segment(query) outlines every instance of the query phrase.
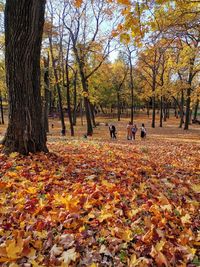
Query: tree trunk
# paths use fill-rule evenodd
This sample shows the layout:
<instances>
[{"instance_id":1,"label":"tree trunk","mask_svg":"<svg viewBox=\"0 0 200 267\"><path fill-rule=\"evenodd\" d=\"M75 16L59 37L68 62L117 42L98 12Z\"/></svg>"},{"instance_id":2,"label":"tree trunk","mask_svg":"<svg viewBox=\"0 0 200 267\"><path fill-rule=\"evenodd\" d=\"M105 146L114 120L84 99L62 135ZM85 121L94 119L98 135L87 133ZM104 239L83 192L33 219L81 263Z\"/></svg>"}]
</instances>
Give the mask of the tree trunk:
<instances>
[{"instance_id":1,"label":"tree trunk","mask_svg":"<svg viewBox=\"0 0 200 267\"><path fill-rule=\"evenodd\" d=\"M90 104L90 108L92 123L93 123L93 127L96 127L95 114L95 108L93 104L91 102Z\"/></svg>"},{"instance_id":2,"label":"tree trunk","mask_svg":"<svg viewBox=\"0 0 200 267\"><path fill-rule=\"evenodd\" d=\"M50 88L49 71L49 53L47 58L48 59L44 58L44 69L45 67L44 74L44 82L45 86L44 93L44 98L43 115L43 121L44 127L47 133L48 131L49 133L49 125L48 120L50 101Z\"/></svg>"},{"instance_id":3,"label":"tree trunk","mask_svg":"<svg viewBox=\"0 0 200 267\"><path fill-rule=\"evenodd\" d=\"M72 117L71 106L70 91L70 87L69 72L68 61L68 57L67 55L66 62L66 78L67 86L66 84L67 88L66 86L67 92L67 104L68 114L70 126L71 136L74 136L74 130Z\"/></svg>"},{"instance_id":4,"label":"tree trunk","mask_svg":"<svg viewBox=\"0 0 200 267\"><path fill-rule=\"evenodd\" d=\"M170 116L170 106L168 101L166 104L166 114L168 120Z\"/></svg>"},{"instance_id":5,"label":"tree trunk","mask_svg":"<svg viewBox=\"0 0 200 267\"><path fill-rule=\"evenodd\" d=\"M180 121L179 128L182 128L182 126L184 122L184 93L182 89L181 91L181 96L180 111Z\"/></svg>"},{"instance_id":6,"label":"tree trunk","mask_svg":"<svg viewBox=\"0 0 200 267\"><path fill-rule=\"evenodd\" d=\"M134 91L133 76L133 71L132 64L130 61L131 66L130 64L130 72L131 86L131 123L133 124L134 109Z\"/></svg>"},{"instance_id":7,"label":"tree trunk","mask_svg":"<svg viewBox=\"0 0 200 267\"><path fill-rule=\"evenodd\" d=\"M74 103L73 114L73 123L74 127L76 124L76 120L77 114L76 115L77 109L77 72L76 70L74 74L73 87L74 87L73 94L73 101L74 99L73 103L74 101L73 105Z\"/></svg>"},{"instance_id":8,"label":"tree trunk","mask_svg":"<svg viewBox=\"0 0 200 267\"><path fill-rule=\"evenodd\" d=\"M191 94L191 88L188 88L187 91L186 97L187 95L186 104L186 108L185 121L184 130L188 130L189 129L190 117L190 110Z\"/></svg>"},{"instance_id":9,"label":"tree trunk","mask_svg":"<svg viewBox=\"0 0 200 267\"><path fill-rule=\"evenodd\" d=\"M198 109L199 105L199 98L196 103L194 112L193 121L195 122L197 118Z\"/></svg>"},{"instance_id":10,"label":"tree trunk","mask_svg":"<svg viewBox=\"0 0 200 267\"><path fill-rule=\"evenodd\" d=\"M194 77L194 73L193 72L195 60L195 55L194 57L190 59L190 66L188 82L188 87L186 95L187 99L186 100L186 110L185 121L184 130L188 130L189 128L190 121L191 115L190 107L191 101L192 81Z\"/></svg>"},{"instance_id":11,"label":"tree trunk","mask_svg":"<svg viewBox=\"0 0 200 267\"><path fill-rule=\"evenodd\" d=\"M59 82L59 78L58 75L55 61L53 51L52 36L49 36L50 51L52 63L53 69L56 85L56 87L58 95L58 104L60 116L62 131L61 129L61 134L64 136L66 133L66 128L64 119L64 115L62 101L61 90Z\"/></svg>"},{"instance_id":12,"label":"tree trunk","mask_svg":"<svg viewBox=\"0 0 200 267\"><path fill-rule=\"evenodd\" d=\"M120 95L118 91L117 93L117 111L118 121L120 121L121 113L120 100Z\"/></svg>"},{"instance_id":13,"label":"tree trunk","mask_svg":"<svg viewBox=\"0 0 200 267\"><path fill-rule=\"evenodd\" d=\"M3 106L3 102L1 92L0 93L0 103L1 117L0 124L4 124L4 117Z\"/></svg>"},{"instance_id":14,"label":"tree trunk","mask_svg":"<svg viewBox=\"0 0 200 267\"><path fill-rule=\"evenodd\" d=\"M82 127L83 125L83 109L82 98L80 101L80 110L81 122Z\"/></svg>"},{"instance_id":15,"label":"tree trunk","mask_svg":"<svg viewBox=\"0 0 200 267\"><path fill-rule=\"evenodd\" d=\"M164 97L163 100L163 118L165 123L167 119L167 114L166 105L166 101Z\"/></svg>"},{"instance_id":16,"label":"tree trunk","mask_svg":"<svg viewBox=\"0 0 200 267\"><path fill-rule=\"evenodd\" d=\"M40 59L41 45L44 21L45 0L14 0L7 0L5 10L5 51L6 73L9 101L9 121L6 135L3 141L5 153L10 153L15 151L27 155L29 152L34 153L41 151L47 152L46 141L46 133L42 123L42 108L40 86Z\"/></svg>"},{"instance_id":17,"label":"tree trunk","mask_svg":"<svg viewBox=\"0 0 200 267\"><path fill-rule=\"evenodd\" d=\"M155 101L155 97L153 94L152 101L152 128L155 128L155 120L156 114Z\"/></svg>"},{"instance_id":18,"label":"tree trunk","mask_svg":"<svg viewBox=\"0 0 200 267\"><path fill-rule=\"evenodd\" d=\"M102 105L100 104L99 106L102 113L105 114L107 113L105 112ZM111 113L112 113L112 112L111 111Z\"/></svg>"},{"instance_id":19,"label":"tree trunk","mask_svg":"<svg viewBox=\"0 0 200 267\"><path fill-rule=\"evenodd\" d=\"M149 105L149 101L147 101L147 114L148 118L150 114Z\"/></svg>"},{"instance_id":20,"label":"tree trunk","mask_svg":"<svg viewBox=\"0 0 200 267\"><path fill-rule=\"evenodd\" d=\"M73 46L74 54L75 54L78 65L80 75L81 79L82 86L84 95L84 104L86 117L87 125L87 135L90 136L93 134L92 121L91 122L90 109L89 96L89 92L88 87L87 80L86 76L84 72L84 62L79 56L79 54L74 41L73 42Z\"/></svg>"},{"instance_id":21,"label":"tree trunk","mask_svg":"<svg viewBox=\"0 0 200 267\"><path fill-rule=\"evenodd\" d=\"M164 126L163 125L163 96L161 96L160 103L160 127Z\"/></svg>"}]
</instances>

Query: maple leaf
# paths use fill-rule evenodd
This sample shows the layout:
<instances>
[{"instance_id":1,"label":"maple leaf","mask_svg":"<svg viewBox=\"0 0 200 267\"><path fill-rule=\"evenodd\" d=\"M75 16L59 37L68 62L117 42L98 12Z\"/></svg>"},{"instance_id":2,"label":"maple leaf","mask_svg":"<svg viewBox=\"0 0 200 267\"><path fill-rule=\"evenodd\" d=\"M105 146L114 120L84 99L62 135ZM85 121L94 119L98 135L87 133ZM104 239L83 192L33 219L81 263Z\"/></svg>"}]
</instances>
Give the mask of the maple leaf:
<instances>
[{"instance_id":1,"label":"maple leaf","mask_svg":"<svg viewBox=\"0 0 200 267\"><path fill-rule=\"evenodd\" d=\"M6 245L6 250L8 258L14 259L18 258L21 253L23 249L23 243L22 239L19 238L17 241L17 243L15 239L11 240L7 240Z\"/></svg>"},{"instance_id":2,"label":"maple leaf","mask_svg":"<svg viewBox=\"0 0 200 267\"><path fill-rule=\"evenodd\" d=\"M79 255L75 250L75 248L72 248L68 250L63 252L60 258L58 259L60 260L67 264L71 263L72 261L76 261L76 260L79 256Z\"/></svg>"},{"instance_id":3,"label":"maple leaf","mask_svg":"<svg viewBox=\"0 0 200 267\"><path fill-rule=\"evenodd\" d=\"M60 255L63 251L63 248L61 247L59 247L55 244L54 244L50 251L50 254L56 256Z\"/></svg>"},{"instance_id":4,"label":"maple leaf","mask_svg":"<svg viewBox=\"0 0 200 267\"><path fill-rule=\"evenodd\" d=\"M100 216L98 218L99 221L102 222L107 219L110 218L112 218L113 214L111 213L109 213L105 211L106 212L102 212Z\"/></svg>"}]
</instances>

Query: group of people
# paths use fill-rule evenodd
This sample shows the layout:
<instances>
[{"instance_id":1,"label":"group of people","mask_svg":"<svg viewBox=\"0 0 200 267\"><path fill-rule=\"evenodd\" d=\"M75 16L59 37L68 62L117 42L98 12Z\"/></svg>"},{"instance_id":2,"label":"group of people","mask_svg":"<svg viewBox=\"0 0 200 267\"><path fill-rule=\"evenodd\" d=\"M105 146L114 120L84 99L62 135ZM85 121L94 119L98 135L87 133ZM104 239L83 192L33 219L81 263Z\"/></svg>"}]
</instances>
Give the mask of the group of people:
<instances>
[{"instance_id":1,"label":"group of people","mask_svg":"<svg viewBox=\"0 0 200 267\"><path fill-rule=\"evenodd\" d=\"M137 125L136 124L132 124L130 121L127 125L127 140L135 140L137 131L138 131ZM110 135L111 139L116 139L116 127L112 124L110 124L109 127ZM144 139L145 138L147 133L146 130L144 123L143 122L140 133L141 139Z\"/></svg>"}]
</instances>

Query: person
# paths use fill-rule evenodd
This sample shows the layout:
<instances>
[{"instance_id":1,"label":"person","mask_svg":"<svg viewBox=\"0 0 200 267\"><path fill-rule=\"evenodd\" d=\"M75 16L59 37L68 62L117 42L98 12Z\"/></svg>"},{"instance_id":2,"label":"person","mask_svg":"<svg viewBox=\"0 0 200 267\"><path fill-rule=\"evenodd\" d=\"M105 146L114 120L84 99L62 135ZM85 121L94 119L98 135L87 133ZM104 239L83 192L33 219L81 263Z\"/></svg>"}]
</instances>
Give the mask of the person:
<instances>
[{"instance_id":1,"label":"person","mask_svg":"<svg viewBox=\"0 0 200 267\"><path fill-rule=\"evenodd\" d=\"M137 128L136 124L134 124L131 130L132 130L132 140L135 140L136 132L137 132Z\"/></svg>"},{"instance_id":2,"label":"person","mask_svg":"<svg viewBox=\"0 0 200 267\"><path fill-rule=\"evenodd\" d=\"M110 136L112 139L116 139L116 127L112 124L109 125Z\"/></svg>"},{"instance_id":3,"label":"person","mask_svg":"<svg viewBox=\"0 0 200 267\"><path fill-rule=\"evenodd\" d=\"M132 132L131 131L132 127L132 123L130 121L127 125L127 140L131 140L132 136Z\"/></svg>"},{"instance_id":4,"label":"person","mask_svg":"<svg viewBox=\"0 0 200 267\"><path fill-rule=\"evenodd\" d=\"M144 125L144 124L143 122L141 129L141 139L142 139L146 138L146 129Z\"/></svg>"}]
</instances>

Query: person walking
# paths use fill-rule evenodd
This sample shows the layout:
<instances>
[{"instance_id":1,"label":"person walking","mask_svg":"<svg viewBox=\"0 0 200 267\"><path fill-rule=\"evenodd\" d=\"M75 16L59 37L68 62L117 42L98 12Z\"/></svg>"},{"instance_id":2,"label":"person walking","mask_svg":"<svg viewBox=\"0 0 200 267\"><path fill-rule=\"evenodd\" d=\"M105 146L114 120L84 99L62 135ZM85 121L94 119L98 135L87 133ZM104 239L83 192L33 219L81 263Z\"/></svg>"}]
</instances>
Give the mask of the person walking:
<instances>
[{"instance_id":1,"label":"person walking","mask_svg":"<svg viewBox=\"0 0 200 267\"><path fill-rule=\"evenodd\" d=\"M132 138L132 132L131 131L132 127L132 123L130 121L127 125L127 140L131 140Z\"/></svg>"},{"instance_id":2,"label":"person walking","mask_svg":"<svg viewBox=\"0 0 200 267\"><path fill-rule=\"evenodd\" d=\"M110 135L111 139L116 139L116 127L112 124L110 124L109 127Z\"/></svg>"},{"instance_id":3,"label":"person walking","mask_svg":"<svg viewBox=\"0 0 200 267\"><path fill-rule=\"evenodd\" d=\"M137 132L137 128L136 124L134 124L131 130L132 132L132 140L135 140L136 132Z\"/></svg>"},{"instance_id":4,"label":"person walking","mask_svg":"<svg viewBox=\"0 0 200 267\"><path fill-rule=\"evenodd\" d=\"M144 124L143 122L141 129L141 139L145 139L146 137L146 133L147 135L146 129Z\"/></svg>"}]
</instances>

